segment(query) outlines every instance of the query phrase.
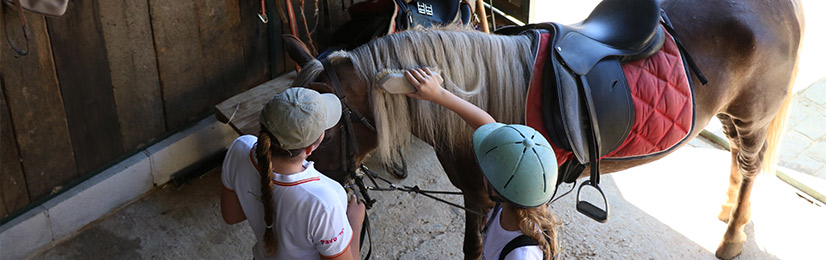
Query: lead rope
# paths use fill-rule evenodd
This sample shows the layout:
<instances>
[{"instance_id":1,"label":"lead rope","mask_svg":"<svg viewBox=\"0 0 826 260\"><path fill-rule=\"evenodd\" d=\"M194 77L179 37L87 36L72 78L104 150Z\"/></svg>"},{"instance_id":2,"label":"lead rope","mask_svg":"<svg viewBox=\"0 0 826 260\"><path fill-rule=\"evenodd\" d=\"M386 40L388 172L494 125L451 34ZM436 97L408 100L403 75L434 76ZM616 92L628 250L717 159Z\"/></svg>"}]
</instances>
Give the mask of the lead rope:
<instances>
[{"instance_id":1,"label":"lead rope","mask_svg":"<svg viewBox=\"0 0 826 260\"><path fill-rule=\"evenodd\" d=\"M400 191L420 194L427 197L454 207L460 208L467 212L480 216L485 217L486 215L480 212L455 203L443 199L430 194L464 195L462 192L450 191L438 191L421 189L418 185L410 186L402 185L398 185L380 176L363 164L360 167L361 172L368 177L374 186L365 187L369 190L384 191ZM388 188L379 187L376 179L386 183L390 187Z\"/></svg>"}]
</instances>

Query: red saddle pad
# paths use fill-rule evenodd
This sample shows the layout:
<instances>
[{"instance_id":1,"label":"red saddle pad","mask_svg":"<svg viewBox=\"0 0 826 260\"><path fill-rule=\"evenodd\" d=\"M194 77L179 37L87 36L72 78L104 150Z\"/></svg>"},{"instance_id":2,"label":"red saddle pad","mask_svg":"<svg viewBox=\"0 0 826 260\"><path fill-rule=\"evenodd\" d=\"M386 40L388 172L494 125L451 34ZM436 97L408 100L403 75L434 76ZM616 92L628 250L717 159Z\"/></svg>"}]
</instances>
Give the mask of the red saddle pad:
<instances>
[{"instance_id":1,"label":"red saddle pad","mask_svg":"<svg viewBox=\"0 0 826 260\"><path fill-rule=\"evenodd\" d=\"M654 155L668 151L687 139L694 123L694 98L683 61L672 35L667 34L662 49L655 54L645 59L622 64L635 106L635 114L633 126L625 140L619 147L602 158L604 159L630 159ZM536 129L550 140L542 119L541 110L542 73L535 72L541 72L545 64L544 57L548 57L547 50L548 34L542 35L533 76L526 100L526 124ZM557 156L557 161L559 165L573 158L573 152L559 148L557 144L551 143Z\"/></svg>"}]
</instances>

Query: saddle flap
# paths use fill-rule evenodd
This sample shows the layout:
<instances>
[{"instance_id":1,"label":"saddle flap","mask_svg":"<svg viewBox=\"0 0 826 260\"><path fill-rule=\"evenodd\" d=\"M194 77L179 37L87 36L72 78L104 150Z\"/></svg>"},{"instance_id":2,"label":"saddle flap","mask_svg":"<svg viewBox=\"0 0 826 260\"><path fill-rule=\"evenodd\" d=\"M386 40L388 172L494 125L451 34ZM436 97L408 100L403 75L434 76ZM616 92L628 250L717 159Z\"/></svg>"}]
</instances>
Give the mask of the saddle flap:
<instances>
[{"instance_id":1,"label":"saddle flap","mask_svg":"<svg viewBox=\"0 0 826 260\"><path fill-rule=\"evenodd\" d=\"M554 71L556 72L556 88L558 95L557 105L565 135L572 151L576 159L582 164L588 163L588 149L586 137L587 133L588 117L583 102L584 98L578 90L577 81L571 73L567 70L558 62L553 62Z\"/></svg>"},{"instance_id":2,"label":"saddle flap","mask_svg":"<svg viewBox=\"0 0 826 260\"><path fill-rule=\"evenodd\" d=\"M596 141L599 145L599 157L606 155L623 143L633 125L634 119L634 113L633 100L618 59L606 59L595 64L589 74L580 78L570 70L566 70L564 65L553 61L556 78L556 88L558 95L558 100L551 100L557 104L561 118L561 123L571 150L580 163L585 164L596 158L591 158L589 152L591 148L588 141L591 131L595 132Z\"/></svg>"},{"instance_id":3,"label":"saddle flap","mask_svg":"<svg viewBox=\"0 0 826 260\"><path fill-rule=\"evenodd\" d=\"M622 55L623 52L603 43L593 40L582 34L574 31L569 31L561 38L555 48L555 50L569 68L579 75L584 75L588 74L595 64L604 58L610 56L615 56Z\"/></svg>"}]
</instances>

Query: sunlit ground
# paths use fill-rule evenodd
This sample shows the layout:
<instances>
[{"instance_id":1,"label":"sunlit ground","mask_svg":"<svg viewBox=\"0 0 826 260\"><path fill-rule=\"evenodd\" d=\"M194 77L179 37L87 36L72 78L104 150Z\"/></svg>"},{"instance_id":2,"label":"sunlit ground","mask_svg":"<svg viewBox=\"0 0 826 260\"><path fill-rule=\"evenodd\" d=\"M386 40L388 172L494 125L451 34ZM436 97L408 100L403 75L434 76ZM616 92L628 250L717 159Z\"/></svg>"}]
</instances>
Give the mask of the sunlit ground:
<instances>
[{"instance_id":1,"label":"sunlit ground","mask_svg":"<svg viewBox=\"0 0 826 260\"><path fill-rule=\"evenodd\" d=\"M729 158L728 152L712 149L686 147L663 159L656 162L611 175L623 199L634 206L712 253L716 250L726 226L716 218L725 199L725 193L728 183L728 172ZM781 259L809 259L824 255L821 236L826 233L826 209L815 205L798 196L795 190L773 176L760 176L752 193L752 224L747 225L746 230L750 237L741 259L771 259L766 255L771 255Z\"/></svg>"}]
</instances>

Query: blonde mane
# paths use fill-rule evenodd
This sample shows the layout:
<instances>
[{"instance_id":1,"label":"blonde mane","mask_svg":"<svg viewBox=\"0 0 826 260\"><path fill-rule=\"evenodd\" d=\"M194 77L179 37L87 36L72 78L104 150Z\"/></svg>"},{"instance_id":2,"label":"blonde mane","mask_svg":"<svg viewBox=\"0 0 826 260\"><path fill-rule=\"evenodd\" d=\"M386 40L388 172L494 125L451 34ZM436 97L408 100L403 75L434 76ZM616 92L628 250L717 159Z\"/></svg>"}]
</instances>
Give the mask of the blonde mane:
<instances>
[{"instance_id":1,"label":"blonde mane","mask_svg":"<svg viewBox=\"0 0 826 260\"><path fill-rule=\"evenodd\" d=\"M387 69L395 70L428 67L438 68L445 80L443 86L448 90L489 112L500 123L523 123L525 94L532 74L535 59L531 46L531 39L527 36L499 36L469 30L437 28L432 29L417 29L382 37L349 52L340 51L330 55L331 62L346 58L352 62L359 77L369 84L371 105L378 134L378 152L373 154L383 159L393 159L395 147L408 144L413 134L438 149L448 149L455 152L470 148L473 130L455 113L433 103L414 99L398 94L390 94L376 86L376 75ZM303 70L296 83L301 86L313 80L322 69L319 61L309 63L314 71Z\"/></svg>"}]
</instances>

